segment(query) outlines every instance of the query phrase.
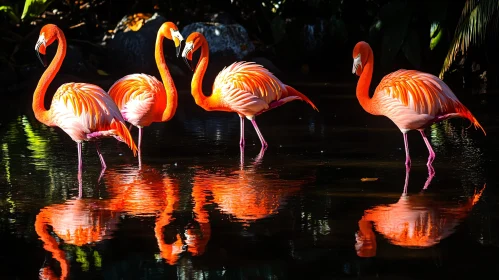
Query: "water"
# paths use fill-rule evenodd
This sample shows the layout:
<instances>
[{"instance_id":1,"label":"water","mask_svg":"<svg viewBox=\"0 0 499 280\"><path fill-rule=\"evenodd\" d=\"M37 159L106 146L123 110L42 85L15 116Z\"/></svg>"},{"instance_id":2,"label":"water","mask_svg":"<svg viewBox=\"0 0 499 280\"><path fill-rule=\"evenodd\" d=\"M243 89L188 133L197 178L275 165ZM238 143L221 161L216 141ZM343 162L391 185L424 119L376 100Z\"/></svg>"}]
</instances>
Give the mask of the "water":
<instances>
[{"instance_id":1,"label":"water","mask_svg":"<svg viewBox=\"0 0 499 280\"><path fill-rule=\"evenodd\" d=\"M426 166L427 150L418 132L409 133L409 142L413 163L410 173L405 173L402 135L388 119L369 115L362 111L354 95L354 87L296 86L309 95L321 111L317 113L303 102L293 102L258 117L257 121L269 145L267 151L261 152L259 140L250 123L246 122L246 148L242 157L239 148L239 120L236 114L204 111L196 106L187 92L181 92L177 114L172 121L153 125L144 129L143 168L139 172L136 160L126 146L109 138L100 144L108 166L101 177L99 161L92 142L83 147L84 170L81 199L77 179L77 145L58 128L49 128L35 120L29 107L30 95L18 99L6 109L0 129L1 159L0 170L0 231L3 247L0 254L2 279L36 279L41 275L49 279L163 279L342 279L360 278L405 279L449 278L464 279L498 272L499 255L497 169L497 130L498 120L493 97L472 97L465 101L488 132L486 137L468 126L467 121L453 120L432 126L427 132L436 152L435 176L430 178Z\"/></svg>"}]
</instances>

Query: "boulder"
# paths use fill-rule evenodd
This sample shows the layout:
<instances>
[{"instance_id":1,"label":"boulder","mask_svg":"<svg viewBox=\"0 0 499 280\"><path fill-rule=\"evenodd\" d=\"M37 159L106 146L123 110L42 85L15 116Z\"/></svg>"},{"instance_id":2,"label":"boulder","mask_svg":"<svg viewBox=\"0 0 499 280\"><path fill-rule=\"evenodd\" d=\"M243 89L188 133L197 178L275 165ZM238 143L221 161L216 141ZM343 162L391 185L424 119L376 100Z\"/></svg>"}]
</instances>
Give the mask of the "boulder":
<instances>
[{"instance_id":1,"label":"boulder","mask_svg":"<svg viewBox=\"0 0 499 280\"><path fill-rule=\"evenodd\" d=\"M158 30L163 23L167 21L164 17L155 13L149 18L145 20L140 28L136 31L126 28L122 28L125 24L120 23L116 29L113 36L108 42L108 62L113 73L120 76L135 73L144 73L157 76L159 79L159 73L156 65L154 53L155 51L155 44ZM177 59L173 42L165 39L164 44L164 51L167 63L171 74L173 78L178 77L183 77L187 74L177 66L183 62L179 59ZM127 20L127 17L123 17L122 22ZM171 66L176 63L176 66Z\"/></svg>"},{"instance_id":2,"label":"boulder","mask_svg":"<svg viewBox=\"0 0 499 280\"><path fill-rule=\"evenodd\" d=\"M183 28L181 32L185 39L193 32L201 32L206 38L210 48L210 56L216 57L219 56L231 57L235 60L241 60L254 52L255 48L253 44L250 40L247 32L245 28L239 24L225 24L209 22L205 23L198 22L187 25Z\"/></svg>"}]
</instances>

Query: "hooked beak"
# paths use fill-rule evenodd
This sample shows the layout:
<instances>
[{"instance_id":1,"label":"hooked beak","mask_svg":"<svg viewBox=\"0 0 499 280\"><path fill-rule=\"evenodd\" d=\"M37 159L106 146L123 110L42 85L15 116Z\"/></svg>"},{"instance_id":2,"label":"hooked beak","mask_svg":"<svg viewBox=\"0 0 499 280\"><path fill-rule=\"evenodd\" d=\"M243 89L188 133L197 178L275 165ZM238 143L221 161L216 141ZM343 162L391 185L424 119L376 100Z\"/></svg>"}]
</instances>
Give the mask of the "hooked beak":
<instances>
[{"instance_id":1,"label":"hooked beak","mask_svg":"<svg viewBox=\"0 0 499 280\"><path fill-rule=\"evenodd\" d=\"M181 52L181 48L182 42L184 40L182 35L181 34L178 30L175 30L171 29L171 34L175 44L176 50L176 55L178 58Z\"/></svg>"},{"instance_id":2,"label":"hooked beak","mask_svg":"<svg viewBox=\"0 0 499 280\"><path fill-rule=\"evenodd\" d=\"M181 52L181 45L180 43L177 47L176 45L176 54L177 58L178 58Z\"/></svg>"},{"instance_id":3,"label":"hooked beak","mask_svg":"<svg viewBox=\"0 0 499 280\"><path fill-rule=\"evenodd\" d=\"M40 61L44 67L47 67L47 63L45 55L41 55L40 51L39 50L42 44L43 44L44 48L46 48L46 42L43 36L40 36L35 46L35 50Z\"/></svg>"},{"instance_id":4,"label":"hooked beak","mask_svg":"<svg viewBox=\"0 0 499 280\"><path fill-rule=\"evenodd\" d=\"M187 57L182 57L184 58L184 61L188 67L191 71L195 71L193 69L192 61L186 58Z\"/></svg>"},{"instance_id":5,"label":"hooked beak","mask_svg":"<svg viewBox=\"0 0 499 280\"><path fill-rule=\"evenodd\" d=\"M360 54L355 58L354 59L352 71L352 74L356 74L358 67L361 67L362 70L362 63Z\"/></svg>"},{"instance_id":6,"label":"hooked beak","mask_svg":"<svg viewBox=\"0 0 499 280\"><path fill-rule=\"evenodd\" d=\"M191 42L187 42L184 47L182 54L184 61L188 67L191 71L195 71L193 69L192 60L187 58L187 54L188 55L191 50L192 52L193 47L193 43Z\"/></svg>"}]
</instances>

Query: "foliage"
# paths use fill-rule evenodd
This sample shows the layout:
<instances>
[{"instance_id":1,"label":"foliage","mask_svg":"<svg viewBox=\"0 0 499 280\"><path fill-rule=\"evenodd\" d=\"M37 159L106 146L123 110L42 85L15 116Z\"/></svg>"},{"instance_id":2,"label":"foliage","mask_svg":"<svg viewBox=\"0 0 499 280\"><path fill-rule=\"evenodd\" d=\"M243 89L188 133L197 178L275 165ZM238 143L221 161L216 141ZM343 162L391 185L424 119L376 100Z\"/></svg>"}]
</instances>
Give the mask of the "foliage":
<instances>
[{"instance_id":1,"label":"foliage","mask_svg":"<svg viewBox=\"0 0 499 280\"><path fill-rule=\"evenodd\" d=\"M456 28L455 33L443 65L439 75L441 79L448 70L459 52L465 53L472 44L478 45L484 42L487 32L487 28L492 28L491 33L493 36L497 36L497 25L499 17L499 1L495 0L467 0L462 11L461 17ZM495 26L492 22L496 22Z\"/></svg>"},{"instance_id":2,"label":"foliage","mask_svg":"<svg viewBox=\"0 0 499 280\"><path fill-rule=\"evenodd\" d=\"M21 19L29 18L31 17L35 17L41 15L46 9L53 1L54 0L26 0L25 3L22 15L21 14Z\"/></svg>"}]
</instances>

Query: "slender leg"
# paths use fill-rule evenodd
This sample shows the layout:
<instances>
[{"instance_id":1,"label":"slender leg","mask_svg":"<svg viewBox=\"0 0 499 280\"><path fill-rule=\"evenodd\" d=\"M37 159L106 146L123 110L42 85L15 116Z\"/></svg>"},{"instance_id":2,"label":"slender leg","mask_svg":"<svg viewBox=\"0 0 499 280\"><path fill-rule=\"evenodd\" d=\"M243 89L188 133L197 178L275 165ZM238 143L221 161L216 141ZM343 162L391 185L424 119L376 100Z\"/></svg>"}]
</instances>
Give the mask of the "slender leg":
<instances>
[{"instance_id":1,"label":"slender leg","mask_svg":"<svg viewBox=\"0 0 499 280\"><path fill-rule=\"evenodd\" d=\"M407 194L409 178L410 169L410 165L406 166L406 173L404 187L402 196L406 196Z\"/></svg>"},{"instance_id":2,"label":"slender leg","mask_svg":"<svg viewBox=\"0 0 499 280\"><path fill-rule=\"evenodd\" d=\"M428 177L424 185L423 190L426 190L430 184L432 180L435 175L435 173L434 169L432 165L428 165Z\"/></svg>"},{"instance_id":3,"label":"slender leg","mask_svg":"<svg viewBox=\"0 0 499 280\"><path fill-rule=\"evenodd\" d=\"M240 146L243 147L245 146L244 131L244 116L240 116Z\"/></svg>"},{"instance_id":4,"label":"slender leg","mask_svg":"<svg viewBox=\"0 0 499 280\"><path fill-rule=\"evenodd\" d=\"M408 167L410 170L411 161L409 153L409 149L407 137L407 133L405 131L403 134L404 140L405 150L406 156L406 160L405 162L406 166L406 170Z\"/></svg>"},{"instance_id":5,"label":"slender leg","mask_svg":"<svg viewBox=\"0 0 499 280\"><path fill-rule=\"evenodd\" d=\"M262 147L259 153L255 158L254 163L255 166L260 164L262 162L264 154L266 149L263 147Z\"/></svg>"},{"instance_id":6,"label":"slender leg","mask_svg":"<svg viewBox=\"0 0 499 280\"><path fill-rule=\"evenodd\" d=\"M428 140L423 129L419 130L427 147L429 152L429 156L428 160L427 165L428 166L432 165L432 163L435 158L435 154L433 150L431 145Z\"/></svg>"},{"instance_id":7,"label":"slender leg","mask_svg":"<svg viewBox=\"0 0 499 280\"><path fill-rule=\"evenodd\" d=\"M139 126L138 129L139 129L138 146L138 157L139 165L139 169L141 169L141 147L142 137L143 127Z\"/></svg>"},{"instance_id":8,"label":"slender leg","mask_svg":"<svg viewBox=\"0 0 499 280\"><path fill-rule=\"evenodd\" d=\"M81 199L82 197L82 180L81 176L79 176L78 181L78 187L79 185L78 191L79 189L78 195L78 199Z\"/></svg>"},{"instance_id":9,"label":"slender leg","mask_svg":"<svg viewBox=\"0 0 499 280\"><path fill-rule=\"evenodd\" d=\"M82 144L81 142L77 142L78 156L78 180L82 180Z\"/></svg>"},{"instance_id":10,"label":"slender leg","mask_svg":"<svg viewBox=\"0 0 499 280\"><path fill-rule=\"evenodd\" d=\"M133 126L134 125L130 124L129 128L128 128L130 132L131 132L131 131L133 127Z\"/></svg>"},{"instance_id":11,"label":"slender leg","mask_svg":"<svg viewBox=\"0 0 499 280\"><path fill-rule=\"evenodd\" d=\"M102 170L105 170L107 167L102 154L100 150L98 142L96 141L95 143L97 152L100 159L101 164L102 168Z\"/></svg>"},{"instance_id":12,"label":"slender leg","mask_svg":"<svg viewBox=\"0 0 499 280\"><path fill-rule=\"evenodd\" d=\"M252 120L251 121L254 127L261 142L262 146L262 148L267 148L268 146L268 145L259 129L257 125L254 117L250 119Z\"/></svg>"},{"instance_id":13,"label":"slender leg","mask_svg":"<svg viewBox=\"0 0 499 280\"><path fill-rule=\"evenodd\" d=\"M242 146L240 146L240 170L243 170L244 166L244 147Z\"/></svg>"}]
</instances>

